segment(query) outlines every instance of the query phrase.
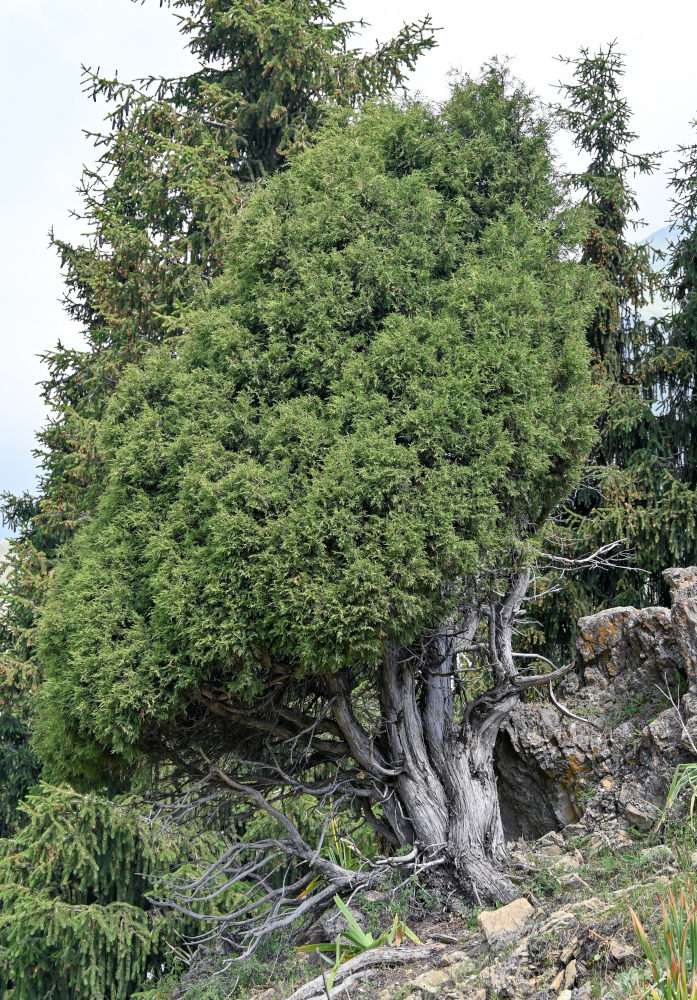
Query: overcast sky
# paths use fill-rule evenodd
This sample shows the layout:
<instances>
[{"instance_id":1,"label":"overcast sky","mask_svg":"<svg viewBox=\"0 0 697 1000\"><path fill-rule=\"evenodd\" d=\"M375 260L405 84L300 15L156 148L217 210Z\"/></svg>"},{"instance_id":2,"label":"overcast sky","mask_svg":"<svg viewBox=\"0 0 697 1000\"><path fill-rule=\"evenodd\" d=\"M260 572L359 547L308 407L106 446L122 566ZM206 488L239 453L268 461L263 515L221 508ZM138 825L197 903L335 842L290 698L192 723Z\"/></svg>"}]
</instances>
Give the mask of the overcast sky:
<instances>
[{"instance_id":1,"label":"overcast sky","mask_svg":"<svg viewBox=\"0 0 697 1000\"><path fill-rule=\"evenodd\" d=\"M57 259L48 248L48 231L52 226L58 235L76 240L80 231L68 211L80 205L75 191L83 163L93 161L92 149L82 130L97 129L104 111L81 94L81 63L129 78L151 74L177 75L194 67L171 14L155 0L134 4L129 0L0 0L2 31L0 38L0 310L0 488L18 492L34 488L33 434L45 419L36 383L43 377L38 354L61 341L78 346L81 332L70 324L60 308L61 285ZM582 4L561 3L557 0L496 0L490 3L467 3L459 0L347 0L347 15L372 22L364 34L366 44L395 32L403 22L430 12L439 31L439 47L425 56L412 78L412 88L435 100L447 95L447 74L452 67L472 74L492 55L510 56L515 73L546 100L554 100L554 85L569 75L554 56L576 54L581 45L595 48L616 38L626 57L625 93L634 111L639 151L671 149L694 139L689 124L697 115L697 74L694 51L697 10L692 0L669 0L648 6L634 0L587 0ZM676 160L673 152L666 154L663 173L637 182L642 214L648 223L647 234L664 226L669 212L665 173ZM562 156L569 158L569 147L562 144Z\"/></svg>"}]
</instances>

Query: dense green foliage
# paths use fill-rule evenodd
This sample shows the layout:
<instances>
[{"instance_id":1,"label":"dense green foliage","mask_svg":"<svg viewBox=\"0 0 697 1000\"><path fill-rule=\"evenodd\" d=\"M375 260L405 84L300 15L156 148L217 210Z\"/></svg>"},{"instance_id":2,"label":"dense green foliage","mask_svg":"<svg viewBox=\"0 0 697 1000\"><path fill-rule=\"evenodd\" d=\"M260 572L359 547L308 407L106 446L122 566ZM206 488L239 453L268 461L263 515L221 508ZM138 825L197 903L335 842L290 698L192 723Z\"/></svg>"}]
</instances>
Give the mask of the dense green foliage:
<instances>
[{"instance_id":1,"label":"dense green foliage","mask_svg":"<svg viewBox=\"0 0 697 1000\"><path fill-rule=\"evenodd\" d=\"M631 110L621 92L621 78L624 72L623 58L612 44L594 55L584 48L578 58L564 61L573 66L573 81L562 88L565 101L557 110L561 123L571 134L576 148L590 159L585 169L570 176L571 185L581 192L592 213L593 223L584 245L582 261L597 268L602 281L600 301L587 332L589 345L615 384L624 388L633 378L638 353L645 344L640 309L649 302L657 282L649 247L631 239L635 226L631 217L639 207L629 183L634 175L654 172L657 162L656 155L634 153L629 149L638 137L631 129ZM608 461L612 459L612 442L605 434L597 449Z\"/></svg>"},{"instance_id":2,"label":"dense green foliage","mask_svg":"<svg viewBox=\"0 0 697 1000\"><path fill-rule=\"evenodd\" d=\"M57 1000L125 1000L150 974L159 975L163 964L172 956L167 942L174 937L172 917L154 909L145 897L153 888L147 877L181 863L188 857L186 833L153 825L127 800L119 803L44 785L31 793L21 807L26 819L16 838L0 841L0 991L7 1000L32 1000L49 995Z\"/></svg>"},{"instance_id":3,"label":"dense green foliage","mask_svg":"<svg viewBox=\"0 0 697 1000\"><path fill-rule=\"evenodd\" d=\"M385 641L403 642L440 621L458 599L465 576L510 564L572 485L591 442L599 395L590 382L584 329L596 300L592 272L572 259L585 227L585 214L564 206L550 160L548 127L522 89L508 90L505 72L494 66L480 80L459 87L439 115L416 103L405 110L389 105L335 118L316 146L296 156L292 168L255 191L229 236L226 271L190 315L176 354L156 350L126 374L102 422L99 440L109 471L96 514L65 553L42 615L38 647L49 677L42 692L38 744L53 772L79 780L131 757L191 710L205 685L220 685L235 699L252 698L267 683L270 660L305 679L346 666L379 663Z\"/></svg>"},{"instance_id":4,"label":"dense green foliage","mask_svg":"<svg viewBox=\"0 0 697 1000\"><path fill-rule=\"evenodd\" d=\"M355 25L338 17L343 5L337 0L278 0L260 5L253 0L176 0L172 5L201 68L185 79L145 81L134 85L86 74L88 95L111 102L111 129L93 137L99 157L96 167L83 173L81 214L88 240L75 246L55 239L65 273L67 313L84 329L86 350L74 351L60 345L45 356L49 371L42 390L53 417L40 435L41 488L39 497L4 497L2 515L19 537L14 543L6 598L0 617L0 833L8 834L27 818L16 806L38 775L38 764L29 746L27 724L42 665L35 655L36 609L42 605L45 584L63 544L96 503L104 468L96 446L98 426L106 404L126 365L139 359L149 347L181 334L180 313L200 285L219 269L219 241L254 180L281 167L293 151L307 143L329 104L351 107L399 88L420 53L435 44L429 19L407 26L370 54L351 47ZM83 925L94 952L94 963L78 961L55 989L97 998L99 979L124 962L137 972L146 956L146 917L88 908L72 910L43 898L37 911L55 937L42 952L35 936L21 949L19 925L31 910L31 896L26 911L15 910L8 932L18 936L6 960L16 976L26 976L36 957L38 979L27 978L20 996L42 996L50 982L50 955L60 936L67 956L76 950ZM134 885L141 863L116 836L110 843L115 858L123 847L124 863ZM117 921L131 938L132 956L120 934L114 937ZM33 836L44 836L33 822L25 834L27 851ZM128 818L135 831L141 822L134 811Z\"/></svg>"},{"instance_id":5,"label":"dense green foliage","mask_svg":"<svg viewBox=\"0 0 697 1000\"><path fill-rule=\"evenodd\" d=\"M604 604L656 600L661 569L697 560L695 418L697 147L687 147L673 179L674 227L665 290L676 308L664 321L649 323L642 312L658 284L649 249L634 242L632 175L653 170L655 157L632 153L631 113L621 93L622 58L613 48L576 59L561 118L589 162L571 181L586 209L570 209L549 157L549 128L530 97L495 64L476 82L465 80L442 110L362 103L391 94L434 38L427 18L368 55L350 48L356 24L337 20L340 0L171 0L201 69L186 78L129 84L87 75L90 94L112 101L111 131L94 139L102 157L82 181L86 246L54 241L65 269L67 310L86 332L87 351L50 351L44 394L55 416L41 434L41 497L4 498L4 517L18 531L0 618L0 859L0 991L14 1000L85 997L124 1000L163 966L175 920L151 909L141 877L185 862L184 836L148 826L136 805L41 786L16 810L40 771L28 741L28 719L42 674L36 744L52 777L86 785L119 779L144 757L201 755L210 704L297 709L320 691L323 676L350 667L369 700L386 644L408 642L449 614L476 577L490 577L532 555L547 518L576 484L605 386L610 397L588 473L552 530L567 555L622 537L648 576L613 570L574 580L538 610L542 643L566 653L577 617ZM210 752L250 749L249 732L226 721ZM283 806L311 841L315 818L302 797ZM244 808L237 833L267 836L268 821Z\"/></svg>"},{"instance_id":6,"label":"dense green foliage","mask_svg":"<svg viewBox=\"0 0 697 1000\"><path fill-rule=\"evenodd\" d=\"M19 717L6 710L0 713L0 837L8 836L12 832L19 818L17 807L27 792L36 782L39 771L39 764L30 746L24 721Z\"/></svg>"},{"instance_id":7,"label":"dense green foliage","mask_svg":"<svg viewBox=\"0 0 697 1000\"><path fill-rule=\"evenodd\" d=\"M28 724L33 695L36 687L32 656L34 613L34 597L47 578L46 565L29 564L23 559L9 557L8 561L0 560L0 837L7 836L21 817L17 812L17 806L27 791L37 781L40 766L30 746ZM11 527L15 528L37 510L29 497L22 497L7 505L5 512Z\"/></svg>"},{"instance_id":8,"label":"dense green foliage","mask_svg":"<svg viewBox=\"0 0 697 1000\"><path fill-rule=\"evenodd\" d=\"M598 352L603 365L613 378L609 406L601 426L601 442L593 457L596 467L591 478L592 489L579 494L574 505L573 530L590 545L621 537L632 551L632 563L644 573L626 572L595 573L583 582L585 608L594 611L604 603L643 604L667 600L661 571L671 565L689 565L697 560L697 500L694 492L695 480L685 475L684 454L690 435L684 407L679 417L675 409L680 392L671 372L678 374L673 364L665 364L666 352L675 359L679 335L674 321L648 321L643 310L658 289L659 276L652 265L649 246L628 242L628 211L637 211L636 198L628 187L629 173L653 170L655 158L628 153L628 147L637 137L629 128L629 109L619 93L623 62L612 47L593 58L584 53L582 81L593 80L584 110L597 124L568 121L581 140L589 135L598 152L583 183L592 198L605 164L607 176L612 179L614 166L615 196L594 196L603 208L598 240L613 251L606 259L589 257L616 289L617 317L605 321L605 335L615 346ZM588 332L591 345L601 344L596 325ZM666 376L673 386L670 400L666 397ZM681 207L689 218L688 198ZM687 186L678 191L687 194Z\"/></svg>"}]
</instances>

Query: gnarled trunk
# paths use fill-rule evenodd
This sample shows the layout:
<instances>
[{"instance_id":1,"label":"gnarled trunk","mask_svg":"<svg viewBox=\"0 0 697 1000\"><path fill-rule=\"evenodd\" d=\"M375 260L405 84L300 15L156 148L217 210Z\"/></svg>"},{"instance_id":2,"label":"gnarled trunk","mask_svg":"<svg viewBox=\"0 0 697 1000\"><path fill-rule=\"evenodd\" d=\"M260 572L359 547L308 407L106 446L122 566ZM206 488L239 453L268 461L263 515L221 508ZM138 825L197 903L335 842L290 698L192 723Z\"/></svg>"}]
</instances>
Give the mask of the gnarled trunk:
<instances>
[{"instance_id":1,"label":"gnarled trunk","mask_svg":"<svg viewBox=\"0 0 697 1000\"><path fill-rule=\"evenodd\" d=\"M517 692L505 697L481 719L469 718L457 724L453 717L453 679L456 667L454 654L442 655L446 642L439 637L432 642L421 705L417 704L415 672L407 659L401 659L393 652L383 671L382 703L392 761L403 761L404 772L395 779L395 791L412 828L412 840L428 852L442 852L458 884L478 902L507 901L515 897L515 891L501 870L506 860L505 846L494 767L494 746L499 729L519 697Z\"/></svg>"},{"instance_id":2,"label":"gnarled trunk","mask_svg":"<svg viewBox=\"0 0 697 1000\"><path fill-rule=\"evenodd\" d=\"M357 761L378 779L382 810L394 844L418 844L426 858L443 857L458 885L477 902L508 901L517 894L503 872L506 856L494 765L494 746L500 728L520 697L511 643L513 623L527 589L528 573L524 570L511 578L506 597L473 606L468 612L450 620L424 638L419 648L385 648L380 675L380 698L383 732L374 740L366 734L351 711L348 678L333 681L334 715ZM489 658L495 686L470 701L461 698L456 712L456 690L460 673L458 656L472 645L479 622L486 615L489 623Z\"/></svg>"}]
</instances>

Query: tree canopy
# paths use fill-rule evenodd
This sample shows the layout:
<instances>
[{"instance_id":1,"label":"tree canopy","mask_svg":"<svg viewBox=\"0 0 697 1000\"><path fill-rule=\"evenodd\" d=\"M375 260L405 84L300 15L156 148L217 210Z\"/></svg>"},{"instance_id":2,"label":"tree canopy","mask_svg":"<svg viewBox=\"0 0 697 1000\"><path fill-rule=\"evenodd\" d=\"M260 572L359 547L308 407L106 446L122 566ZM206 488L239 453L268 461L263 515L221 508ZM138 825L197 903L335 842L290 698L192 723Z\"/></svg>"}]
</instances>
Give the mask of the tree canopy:
<instances>
[{"instance_id":1,"label":"tree canopy","mask_svg":"<svg viewBox=\"0 0 697 1000\"><path fill-rule=\"evenodd\" d=\"M599 424L600 434L581 482L555 524L549 545L569 557L598 550L601 546L618 543L624 550L615 562L570 574L534 610L540 624L534 644L556 659L572 655L577 620L605 606L650 604L668 601L661 573L668 566L684 563L691 546L694 498L676 476L673 450L666 436L665 420L657 413L657 323L646 314L661 281L652 247L639 238L638 201L632 187L634 177L655 171L660 155L633 151L638 137L632 129L632 112L623 93L624 57L613 43L596 51L583 48L577 58L561 60L573 69L572 80L561 87L563 99L555 114L586 161L583 169L568 176L568 183L579 192L593 219L583 247L582 262L597 273L601 290L599 303L586 332L596 374L606 379L609 402Z\"/></svg>"},{"instance_id":2,"label":"tree canopy","mask_svg":"<svg viewBox=\"0 0 697 1000\"><path fill-rule=\"evenodd\" d=\"M225 248L225 272L186 317L186 335L175 350L157 350L126 373L103 419L99 439L108 474L97 511L63 556L41 618L38 647L48 676L40 697L37 743L52 773L84 782L166 738L175 726L196 726L216 700L288 708L302 688L346 668L371 676L388 645L405 645L452 613L472 579L524 560L526 544L570 489L593 439L600 394L591 383L584 331L596 302L592 272L573 259L586 225L584 213L565 205L550 161L548 128L523 90L507 90L506 72L495 66L478 82L466 81L438 114L418 103L403 109L390 104L335 115L313 148L298 155L290 169L262 185L237 219ZM233 745L245 737L243 727L227 736Z\"/></svg>"}]
</instances>

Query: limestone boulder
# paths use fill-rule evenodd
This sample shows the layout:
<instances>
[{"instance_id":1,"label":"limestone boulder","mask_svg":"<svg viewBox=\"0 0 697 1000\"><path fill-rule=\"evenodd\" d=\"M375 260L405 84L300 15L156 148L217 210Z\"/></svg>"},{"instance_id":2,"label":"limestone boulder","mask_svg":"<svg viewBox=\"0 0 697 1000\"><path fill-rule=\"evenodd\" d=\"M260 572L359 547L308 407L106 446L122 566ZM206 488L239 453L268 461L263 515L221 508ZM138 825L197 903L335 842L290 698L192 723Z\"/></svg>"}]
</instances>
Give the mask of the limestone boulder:
<instances>
[{"instance_id":1,"label":"limestone boulder","mask_svg":"<svg viewBox=\"0 0 697 1000\"><path fill-rule=\"evenodd\" d=\"M546 832L572 826L579 833L594 830L613 830L617 824L649 830L658 818L676 765L694 758L697 741L697 567L667 570L664 574L671 591L671 607L615 608L579 620L575 668L556 688L559 699L587 722L567 719L546 701L519 705L501 734L497 746L497 769L504 827L509 838L537 839Z\"/></svg>"}]
</instances>

